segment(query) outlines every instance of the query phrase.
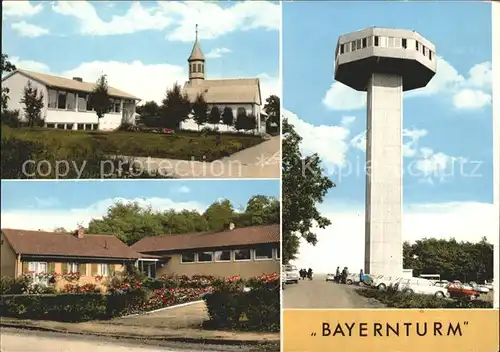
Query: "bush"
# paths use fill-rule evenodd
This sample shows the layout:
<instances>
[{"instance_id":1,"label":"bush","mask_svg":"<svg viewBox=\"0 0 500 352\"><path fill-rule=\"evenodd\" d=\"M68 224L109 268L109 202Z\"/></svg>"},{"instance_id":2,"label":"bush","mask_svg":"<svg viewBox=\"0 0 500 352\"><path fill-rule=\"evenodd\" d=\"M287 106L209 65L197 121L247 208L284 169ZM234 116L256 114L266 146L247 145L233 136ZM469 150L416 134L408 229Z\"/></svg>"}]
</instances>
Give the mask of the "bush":
<instances>
[{"instance_id":1,"label":"bush","mask_svg":"<svg viewBox=\"0 0 500 352\"><path fill-rule=\"evenodd\" d=\"M22 276L14 278L8 277L0 277L0 295L11 295L28 293L29 288L32 284L32 279L28 276Z\"/></svg>"},{"instance_id":2,"label":"bush","mask_svg":"<svg viewBox=\"0 0 500 352\"><path fill-rule=\"evenodd\" d=\"M357 293L365 297L376 299L389 307L396 308L400 308L415 309L419 308L424 309L432 309L475 308L493 308L492 303L479 300L472 300L464 298L458 300L438 298L429 295L413 294L406 294L393 289L388 289L385 291L381 291L371 288L355 290Z\"/></svg>"},{"instance_id":3,"label":"bush","mask_svg":"<svg viewBox=\"0 0 500 352\"><path fill-rule=\"evenodd\" d=\"M21 126L21 121L19 117L19 110L3 110L1 113L1 123L6 126L13 128L17 128Z\"/></svg>"},{"instance_id":4,"label":"bush","mask_svg":"<svg viewBox=\"0 0 500 352\"><path fill-rule=\"evenodd\" d=\"M61 292L68 293L100 293L101 291L97 286L96 284L89 283L82 285L67 283L64 287L61 291Z\"/></svg>"},{"instance_id":5,"label":"bush","mask_svg":"<svg viewBox=\"0 0 500 352\"><path fill-rule=\"evenodd\" d=\"M39 320L41 319L68 322L78 322L99 319L104 319L109 317L107 310L107 297L100 294L59 294L45 295L2 295L0 302L0 316Z\"/></svg>"},{"instance_id":6,"label":"bush","mask_svg":"<svg viewBox=\"0 0 500 352\"><path fill-rule=\"evenodd\" d=\"M280 328L280 291L281 283L278 274L271 275L265 275L247 280L243 280L238 277L234 277L223 280L219 279L215 280L213 284L213 292L204 296L210 320L209 323L210 327L228 329L242 329L278 332Z\"/></svg>"}]
</instances>

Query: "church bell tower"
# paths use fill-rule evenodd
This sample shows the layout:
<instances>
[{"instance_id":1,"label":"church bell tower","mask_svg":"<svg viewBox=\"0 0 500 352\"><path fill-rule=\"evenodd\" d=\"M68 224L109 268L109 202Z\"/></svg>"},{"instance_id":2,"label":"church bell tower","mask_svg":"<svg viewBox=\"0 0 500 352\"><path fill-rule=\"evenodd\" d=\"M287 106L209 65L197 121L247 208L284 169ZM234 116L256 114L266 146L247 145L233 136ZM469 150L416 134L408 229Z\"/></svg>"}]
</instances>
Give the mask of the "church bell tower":
<instances>
[{"instance_id":1,"label":"church bell tower","mask_svg":"<svg viewBox=\"0 0 500 352\"><path fill-rule=\"evenodd\" d=\"M190 84L195 85L203 82L205 78L205 58L198 41L198 26L196 23L196 35L195 42L191 54L188 59L189 71L189 80Z\"/></svg>"}]
</instances>

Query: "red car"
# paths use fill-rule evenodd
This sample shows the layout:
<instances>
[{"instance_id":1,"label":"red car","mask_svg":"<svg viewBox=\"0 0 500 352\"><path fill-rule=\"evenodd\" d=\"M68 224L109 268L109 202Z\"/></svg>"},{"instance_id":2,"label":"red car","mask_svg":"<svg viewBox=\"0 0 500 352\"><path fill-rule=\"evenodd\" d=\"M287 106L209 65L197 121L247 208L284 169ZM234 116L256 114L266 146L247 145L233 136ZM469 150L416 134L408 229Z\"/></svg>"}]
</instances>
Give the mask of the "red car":
<instances>
[{"instance_id":1,"label":"red car","mask_svg":"<svg viewBox=\"0 0 500 352\"><path fill-rule=\"evenodd\" d=\"M472 299L475 299L480 296L480 293L472 288L471 286L462 284L461 282L454 281L447 286L447 289L450 295L450 297L455 298L459 298L464 297Z\"/></svg>"}]
</instances>

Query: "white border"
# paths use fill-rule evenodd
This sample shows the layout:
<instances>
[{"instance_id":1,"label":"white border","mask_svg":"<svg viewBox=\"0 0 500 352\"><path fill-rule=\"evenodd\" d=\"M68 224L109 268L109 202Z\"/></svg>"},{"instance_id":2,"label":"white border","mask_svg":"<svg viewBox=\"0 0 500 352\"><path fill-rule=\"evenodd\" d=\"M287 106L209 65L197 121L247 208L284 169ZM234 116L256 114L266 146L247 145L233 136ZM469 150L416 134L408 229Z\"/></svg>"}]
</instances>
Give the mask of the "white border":
<instances>
[{"instance_id":1,"label":"white border","mask_svg":"<svg viewBox=\"0 0 500 352\"><path fill-rule=\"evenodd\" d=\"M284 2L280 1L280 13L279 46L279 74L280 96L280 142L280 157L282 161L283 155L282 147L283 135L283 126L282 122L283 110L283 101L284 97L283 92L283 3ZM283 291L280 286L280 351L284 351L284 324L283 313L284 309L283 298ZM283 213L283 207L282 200L283 196L282 183L282 165L280 168L280 184L279 182L280 192L279 197L281 205L280 208L280 244L279 251L282 247L283 235L282 219ZM282 253L280 253L280 281L283 274L282 269L283 269L282 262Z\"/></svg>"},{"instance_id":2,"label":"white border","mask_svg":"<svg viewBox=\"0 0 500 352\"><path fill-rule=\"evenodd\" d=\"M500 228L500 3L496 1L492 1L492 77L492 88L493 134L493 184L493 189L494 193L493 198L494 206L496 207L495 224L495 233L499 234L495 237L494 248L494 308L499 308L500 304L500 297L499 292L500 286L499 282L500 276L500 250L499 246Z\"/></svg>"}]
</instances>

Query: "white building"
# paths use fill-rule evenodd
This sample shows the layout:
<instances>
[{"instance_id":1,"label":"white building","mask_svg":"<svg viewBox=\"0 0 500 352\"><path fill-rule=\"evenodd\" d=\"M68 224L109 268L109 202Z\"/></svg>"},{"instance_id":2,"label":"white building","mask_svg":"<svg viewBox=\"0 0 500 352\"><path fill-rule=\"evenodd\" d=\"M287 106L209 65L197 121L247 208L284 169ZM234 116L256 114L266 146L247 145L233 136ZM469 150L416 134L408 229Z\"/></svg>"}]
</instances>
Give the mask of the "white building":
<instances>
[{"instance_id":1,"label":"white building","mask_svg":"<svg viewBox=\"0 0 500 352\"><path fill-rule=\"evenodd\" d=\"M32 87L43 93L44 99L44 107L41 114L47 128L53 128L75 130L116 130L122 122L134 124L135 108L140 99L130 94L112 87L107 88L112 101L112 110L99 120L89 101L89 94L93 89L96 83L84 82L79 76L71 79L19 69L2 78L2 87L9 88L8 110L20 110L20 118L24 120L24 106L21 102L25 86L31 81Z\"/></svg>"},{"instance_id":2,"label":"white building","mask_svg":"<svg viewBox=\"0 0 500 352\"><path fill-rule=\"evenodd\" d=\"M183 90L188 96L191 102L194 102L198 94L202 94L209 107L218 106L221 114L226 107L232 108L235 121L241 110L245 110L248 115L256 116L256 131L262 133L266 133L266 121L267 115L261 111L262 101L259 78L212 79L205 79L206 71L206 65L205 58L199 43L197 33L196 38L190 57L188 59L189 75L189 79L184 85ZM198 126L194 120L191 118L182 123L180 128L187 130L197 130L206 126ZM234 127L229 127L223 124L214 125L212 124L205 125L210 128L216 128L221 131L235 131Z\"/></svg>"}]
</instances>

